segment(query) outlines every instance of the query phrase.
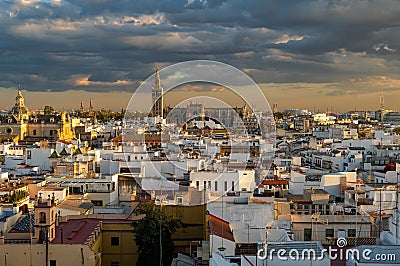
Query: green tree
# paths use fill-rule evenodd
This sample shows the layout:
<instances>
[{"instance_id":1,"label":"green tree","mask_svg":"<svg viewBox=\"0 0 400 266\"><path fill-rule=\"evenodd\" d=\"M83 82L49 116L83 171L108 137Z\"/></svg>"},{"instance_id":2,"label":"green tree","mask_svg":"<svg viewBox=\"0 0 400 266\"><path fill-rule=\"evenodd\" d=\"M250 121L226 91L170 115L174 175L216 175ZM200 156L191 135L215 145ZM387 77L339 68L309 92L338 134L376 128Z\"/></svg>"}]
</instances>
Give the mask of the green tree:
<instances>
[{"instance_id":1,"label":"green tree","mask_svg":"<svg viewBox=\"0 0 400 266\"><path fill-rule=\"evenodd\" d=\"M279 119L277 120L282 119L283 119L284 115L282 112L275 112L274 115L275 119Z\"/></svg>"},{"instance_id":2,"label":"green tree","mask_svg":"<svg viewBox=\"0 0 400 266\"><path fill-rule=\"evenodd\" d=\"M138 215L144 215L142 219L134 222L133 223L135 234L135 241L138 246L139 254L138 261L138 265L147 266L159 265L160 251L160 232L161 230L162 256L162 265L171 265L174 254L174 245L172 239L172 235L181 225L180 221L172 217L167 215L163 209L153 203L143 203L134 211Z\"/></svg>"},{"instance_id":3,"label":"green tree","mask_svg":"<svg viewBox=\"0 0 400 266\"><path fill-rule=\"evenodd\" d=\"M397 127L396 126L393 130L393 134L394 133L398 135L400 135L400 126Z\"/></svg>"},{"instance_id":4,"label":"green tree","mask_svg":"<svg viewBox=\"0 0 400 266\"><path fill-rule=\"evenodd\" d=\"M55 109L51 106L47 106L47 104L44 108L44 114L53 114L55 113Z\"/></svg>"}]
</instances>

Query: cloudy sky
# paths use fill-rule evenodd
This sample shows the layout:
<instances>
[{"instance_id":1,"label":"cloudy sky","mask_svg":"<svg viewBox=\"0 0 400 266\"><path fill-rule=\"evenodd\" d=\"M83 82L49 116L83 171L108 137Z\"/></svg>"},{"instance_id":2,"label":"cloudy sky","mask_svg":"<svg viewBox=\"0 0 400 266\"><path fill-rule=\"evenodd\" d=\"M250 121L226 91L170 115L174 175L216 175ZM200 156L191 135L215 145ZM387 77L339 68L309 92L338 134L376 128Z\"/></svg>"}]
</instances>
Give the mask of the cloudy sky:
<instances>
[{"instance_id":1,"label":"cloudy sky","mask_svg":"<svg viewBox=\"0 0 400 266\"><path fill-rule=\"evenodd\" d=\"M386 108L398 110L398 100L400 96L400 5L398 1L382 0L349 0L345 1L333 0L283 0L277 1L225 0L53 0L49 1L29 0L0 0L0 109L12 106L16 87L21 83L31 107L37 108L49 102L58 108L78 108L81 100L87 101L90 97L101 107L118 109L123 108L135 88L154 71L155 65L162 67L187 60L206 59L221 61L241 69L259 84L271 104L276 102L280 108L309 108L347 110L373 108L379 107L379 97L383 90Z\"/></svg>"}]
</instances>

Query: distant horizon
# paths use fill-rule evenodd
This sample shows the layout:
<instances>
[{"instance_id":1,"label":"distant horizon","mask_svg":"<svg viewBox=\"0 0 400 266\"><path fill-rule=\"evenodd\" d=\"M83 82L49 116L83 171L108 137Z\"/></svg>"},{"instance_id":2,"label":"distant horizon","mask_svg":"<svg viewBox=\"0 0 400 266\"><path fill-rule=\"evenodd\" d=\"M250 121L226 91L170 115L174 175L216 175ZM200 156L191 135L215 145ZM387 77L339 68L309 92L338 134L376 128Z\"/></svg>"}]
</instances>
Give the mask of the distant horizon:
<instances>
[{"instance_id":1,"label":"distant horizon","mask_svg":"<svg viewBox=\"0 0 400 266\"><path fill-rule=\"evenodd\" d=\"M320 94L318 86L304 88L305 84L301 84L302 89L294 89L288 86L297 86L294 84L259 84L266 97L272 110L273 104L277 104L279 111L291 109L297 109L323 113L327 112L340 113L352 111L375 111L380 109L380 101L381 91L358 94L330 95L328 96ZM121 91L99 92L93 92L72 90L49 92L32 91L21 89L22 93L25 98L25 103L28 108L35 111L41 110L47 105L51 106L58 111L65 110L79 110L81 101L87 111L91 99L95 110L99 111L103 109L115 111L120 111L127 108L128 103L134 92ZM184 88L168 92L165 96L165 105L174 106L180 102L195 96L207 96L227 100L232 107L238 106L242 106L244 102L227 89L221 88L218 90L208 91L199 89L189 90ZM2 96L0 102L0 110L7 111L13 107L18 88L0 88L0 93ZM400 97L400 91L395 91L384 92L384 108L388 110L399 111L397 101ZM144 111L144 107L138 107L137 111ZM147 99L143 98L145 103Z\"/></svg>"}]
</instances>

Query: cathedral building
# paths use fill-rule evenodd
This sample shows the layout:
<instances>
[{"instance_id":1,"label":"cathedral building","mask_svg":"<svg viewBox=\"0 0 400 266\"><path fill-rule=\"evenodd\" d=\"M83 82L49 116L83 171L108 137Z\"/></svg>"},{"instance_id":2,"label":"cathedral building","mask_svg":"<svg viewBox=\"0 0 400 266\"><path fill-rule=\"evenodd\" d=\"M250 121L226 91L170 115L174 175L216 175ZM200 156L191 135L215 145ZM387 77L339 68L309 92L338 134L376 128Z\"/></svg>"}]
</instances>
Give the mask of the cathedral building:
<instances>
[{"instance_id":1,"label":"cathedral building","mask_svg":"<svg viewBox=\"0 0 400 266\"><path fill-rule=\"evenodd\" d=\"M174 123L178 125L183 125L187 123L187 122L196 118L200 118L204 117L207 121L210 117L211 118L217 121L225 128L235 128L241 125L241 123L245 123L242 118L249 116L249 112L246 104L241 107L207 107L202 103L194 103L190 102L184 107L173 107L167 106L165 111L166 117L168 123Z\"/></svg>"},{"instance_id":2,"label":"cathedral building","mask_svg":"<svg viewBox=\"0 0 400 266\"><path fill-rule=\"evenodd\" d=\"M161 87L161 83L158 66L156 69L154 87L153 85L152 92L152 104L151 116L164 118L164 93L162 85Z\"/></svg>"},{"instance_id":3,"label":"cathedral building","mask_svg":"<svg viewBox=\"0 0 400 266\"><path fill-rule=\"evenodd\" d=\"M70 140L74 138L74 134L71 121L71 117L64 111L60 113L50 112L52 113L42 112L43 113L35 112L31 112L28 107L25 106L25 100L20 90L19 90L15 100L15 105L8 114L0 116L0 141L23 141L29 143L31 143L43 140L55 141L60 139L63 140Z\"/></svg>"}]
</instances>

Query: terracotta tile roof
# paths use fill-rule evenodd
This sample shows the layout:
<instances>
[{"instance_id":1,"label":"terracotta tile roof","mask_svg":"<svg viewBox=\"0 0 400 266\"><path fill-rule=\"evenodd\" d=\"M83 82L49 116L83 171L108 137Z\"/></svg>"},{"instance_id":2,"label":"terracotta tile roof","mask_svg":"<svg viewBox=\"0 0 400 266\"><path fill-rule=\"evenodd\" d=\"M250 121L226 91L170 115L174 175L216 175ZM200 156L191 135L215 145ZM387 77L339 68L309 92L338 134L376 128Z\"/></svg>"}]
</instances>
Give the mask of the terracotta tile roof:
<instances>
[{"instance_id":1,"label":"terracotta tile roof","mask_svg":"<svg viewBox=\"0 0 400 266\"><path fill-rule=\"evenodd\" d=\"M81 219L71 219L66 222L62 222L56 229L56 233L55 237L51 242L55 244L61 244L61 228L63 233L63 244L84 244L92 233L100 223L131 223L131 221L123 219L102 219L104 220L93 218L85 218Z\"/></svg>"},{"instance_id":2,"label":"terracotta tile roof","mask_svg":"<svg viewBox=\"0 0 400 266\"><path fill-rule=\"evenodd\" d=\"M263 180L262 183L264 185L287 185L289 184L289 180L285 179L286 180Z\"/></svg>"},{"instance_id":3,"label":"terracotta tile roof","mask_svg":"<svg viewBox=\"0 0 400 266\"><path fill-rule=\"evenodd\" d=\"M67 145L69 145L74 144L70 141L64 140L58 140L58 142L63 143Z\"/></svg>"},{"instance_id":4,"label":"terracotta tile roof","mask_svg":"<svg viewBox=\"0 0 400 266\"><path fill-rule=\"evenodd\" d=\"M209 217L209 222L210 234L212 235L216 235L223 238L231 241L234 242L233 232L232 231L228 222L210 214Z\"/></svg>"}]
</instances>

